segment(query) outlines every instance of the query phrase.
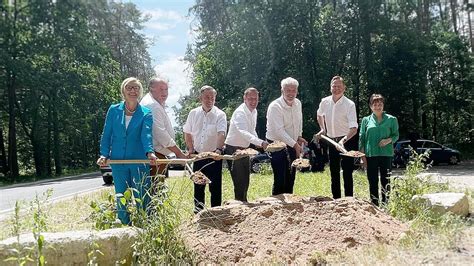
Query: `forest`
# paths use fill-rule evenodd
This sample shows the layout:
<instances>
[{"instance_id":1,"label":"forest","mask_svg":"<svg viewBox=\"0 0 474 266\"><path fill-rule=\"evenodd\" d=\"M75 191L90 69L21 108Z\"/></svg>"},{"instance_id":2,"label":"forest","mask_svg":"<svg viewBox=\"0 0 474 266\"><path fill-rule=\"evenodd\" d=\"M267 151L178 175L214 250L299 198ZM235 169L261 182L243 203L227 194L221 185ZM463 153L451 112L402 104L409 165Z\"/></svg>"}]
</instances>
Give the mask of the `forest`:
<instances>
[{"instance_id":1,"label":"forest","mask_svg":"<svg viewBox=\"0 0 474 266\"><path fill-rule=\"evenodd\" d=\"M198 22L196 42L189 45L186 57L193 67L191 94L181 97L180 108L174 108L178 116L178 133L190 109L197 105L197 91L205 84L213 86L218 92L216 103L229 117L242 100L241 95L246 87L254 86L261 92L257 131L263 137L265 133L265 115L268 104L280 95L280 80L290 75L300 81L299 98L303 102L304 123L303 134L308 140L318 129L314 117L319 101L329 94L329 81L334 74L343 76L347 86L346 95L356 103L359 119L369 114L368 97L373 93L382 93L386 98L385 110L399 119L401 137L406 138L411 134L449 144L462 150L472 150L474 134L473 126L474 48L473 27L474 5L467 0L241 0L197 0L189 12ZM124 77L134 76L145 81L155 75L147 49L151 43L141 31L147 19L134 4L103 0L97 1L75 0L2 0L0 7L0 83L1 89L0 160L1 178L12 180L29 173L38 176L59 176L67 169L86 168L94 165L98 154L99 142L106 111L109 105L120 100L118 86Z\"/></svg>"}]
</instances>

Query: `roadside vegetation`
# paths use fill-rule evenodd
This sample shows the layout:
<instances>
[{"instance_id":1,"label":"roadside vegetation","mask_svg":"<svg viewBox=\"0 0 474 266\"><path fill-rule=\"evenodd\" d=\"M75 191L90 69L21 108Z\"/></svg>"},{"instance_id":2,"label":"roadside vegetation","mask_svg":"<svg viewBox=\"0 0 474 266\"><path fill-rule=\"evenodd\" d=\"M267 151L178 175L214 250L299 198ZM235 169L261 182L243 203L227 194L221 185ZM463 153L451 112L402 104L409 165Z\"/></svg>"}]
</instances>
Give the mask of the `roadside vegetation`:
<instances>
[{"instance_id":1,"label":"roadside vegetation","mask_svg":"<svg viewBox=\"0 0 474 266\"><path fill-rule=\"evenodd\" d=\"M431 212L421 205L417 205L410 201L412 196L418 194L450 190L446 184L434 184L428 180L421 180L415 177L422 167L422 156L418 156L407 168L405 177L395 179L392 188L392 200L388 206L382 208L396 218L410 224L410 230L396 243L381 243L354 250L324 254L315 253L311 262L318 263L348 263L352 264L391 263L400 264L410 262L434 262L436 257L441 255L454 256L459 243L474 235L472 220L450 215L441 216ZM185 247L180 234L180 224L190 221L193 216L192 212L193 204L192 198L193 184L188 177L178 177L157 183L157 191L153 198L151 219L145 219L147 213L138 211L133 204L129 204L133 224L140 229L138 239L133 247L136 263L149 264L153 262L170 263L194 263L196 255ZM104 188L99 191L79 196L53 204L47 204L43 201L34 208L24 208L33 205L24 203L17 206L16 218L0 222L0 239L15 236L22 233L32 232L32 228L38 228L38 220L42 223L41 232L57 232L75 230L97 229L98 230L123 226L115 220L115 198L112 188ZM322 173L298 173L295 185L295 194L306 196L331 196L329 170ZM272 175L267 170L261 174L252 174L249 195L249 201L271 195ZM366 175L361 170L354 173L354 187L355 197L368 200L368 187ZM223 182L223 200L231 200L233 196L233 185L228 171L224 169ZM35 220L34 212L40 208L47 215ZM134 202L131 191L124 195L127 204ZM474 191L466 191L472 204L474 197ZM99 252L101 247L95 247Z\"/></svg>"},{"instance_id":2,"label":"roadside vegetation","mask_svg":"<svg viewBox=\"0 0 474 266\"><path fill-rule=\"evenodd\" d=\"M32 172L28 171L24 171L20 172L20 174L16 179L12 179L2 178L0 173L0 187L16 184L26 183L31 182L36 182L41 180L45 180L64 177L78 175L87 173L98 172L99 168L96 165L88 167L80 168L65 168L60 175L46 175L40 176L36 175Z\"/></svg>"}]
</instances>

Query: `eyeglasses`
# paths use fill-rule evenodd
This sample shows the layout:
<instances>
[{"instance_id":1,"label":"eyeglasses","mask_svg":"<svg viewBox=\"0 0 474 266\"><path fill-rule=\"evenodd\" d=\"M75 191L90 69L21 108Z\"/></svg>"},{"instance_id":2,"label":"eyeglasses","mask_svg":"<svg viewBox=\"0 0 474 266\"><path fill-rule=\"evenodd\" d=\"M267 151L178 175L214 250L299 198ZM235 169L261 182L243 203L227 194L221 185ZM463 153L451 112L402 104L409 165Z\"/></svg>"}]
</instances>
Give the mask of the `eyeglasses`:
<instances>
[{"instance_id":1,"label":"eyeglasses","mask_svg":"<svg viewBox=\"0 0 474 266\"><path fill-rule=\"evenodd\" d=\"M128 87L125 87L126 90L130 92L133 90L134 91L139 91L140 89L140 87L136 86L132 86Z\"/></svg>"}]
</instances>

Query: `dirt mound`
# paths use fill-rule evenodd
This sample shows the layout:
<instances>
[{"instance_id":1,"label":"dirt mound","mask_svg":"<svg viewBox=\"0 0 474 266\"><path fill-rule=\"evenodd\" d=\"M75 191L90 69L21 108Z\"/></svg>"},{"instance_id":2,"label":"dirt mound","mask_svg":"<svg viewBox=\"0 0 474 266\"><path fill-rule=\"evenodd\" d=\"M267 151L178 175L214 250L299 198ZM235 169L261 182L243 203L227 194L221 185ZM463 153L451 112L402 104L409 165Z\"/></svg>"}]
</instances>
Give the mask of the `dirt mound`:
<instances>
[{"instance_id":1,"label":"dirt mound","mask_svg":"<svg viewBox=\"0 0 474 266\"><path fill-rule=\"evenodd\" d=\"M399 238L400 234L406 230L406 226L366 201L350 198L335 200L325 197L300 197L288 194L265 198L252 203L245 204L230 201L229 205L208 209L197 215L191 223L185 227L183 235L188 246L198 253L201 262L210 262L214 263L233 262L246 263L263 262L306 263L315 252L337 251L378 242L390 242Z\"/></svg>"}]
</instances>

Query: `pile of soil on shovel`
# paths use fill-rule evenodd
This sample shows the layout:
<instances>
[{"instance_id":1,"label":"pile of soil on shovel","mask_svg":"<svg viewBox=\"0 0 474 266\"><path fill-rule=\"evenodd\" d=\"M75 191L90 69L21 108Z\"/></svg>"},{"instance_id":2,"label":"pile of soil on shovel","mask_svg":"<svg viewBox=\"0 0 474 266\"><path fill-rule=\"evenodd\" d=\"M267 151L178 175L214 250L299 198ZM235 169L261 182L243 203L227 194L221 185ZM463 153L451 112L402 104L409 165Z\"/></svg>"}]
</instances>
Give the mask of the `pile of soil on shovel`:
<instances>
[{"instance_id":1,"label":"pile of soil on shovel","mask_svg":"<svg viewBox=\"0 0 474 266\"><path fill-rule=\"evenodd\" d=\"M251 203L230 202L225 206L211 208L203 211L194 217L193 221L184 228L183 236L187 245L197 253L200 262L209 263L252 263L259 262L308 263L314 254L338 251L379 242L388 243L398 239L403 232L407 230L407 226L393 218L368 202L351 198L334 200L326 197L301 197L289 194L278 195L278 196L261 199Z\"/></svg>"}]
</instances>

